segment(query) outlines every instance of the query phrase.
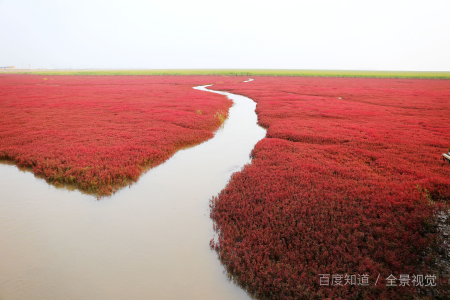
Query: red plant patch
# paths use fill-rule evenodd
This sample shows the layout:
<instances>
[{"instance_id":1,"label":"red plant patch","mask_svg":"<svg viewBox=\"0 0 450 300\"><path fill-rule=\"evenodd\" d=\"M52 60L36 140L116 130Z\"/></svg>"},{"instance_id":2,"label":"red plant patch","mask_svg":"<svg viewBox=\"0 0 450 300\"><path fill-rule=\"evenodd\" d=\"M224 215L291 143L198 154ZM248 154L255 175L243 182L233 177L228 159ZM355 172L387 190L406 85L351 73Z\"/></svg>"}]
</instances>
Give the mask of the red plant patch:
<instances>
[{"instance_id":1,"label":"red plant patch","mask_svg":"<svg viewBox=\"0 0 450 300\"><path fill-rule=\"evenodd\" d=\"M442 240L434 227L436 210L450 198L450 167L442 161L441 153L445 151L449 142L450 106L450 81L441 80L257 77L255 81L247 83L213 85L213 89L245 95L257 102L258 123L268 129L266 138L258 143L252 153L252 163L234 175L220 195L211 200L211 215L219 236L217 242L211 241L230 274L240 284L256 295L273 299L320 299L324 298L365 299L410 299L416 296L449 297L447 280L438 274L436 263ZM436 287L414 286L413 275L437 275ZM368 276L368 285L354 284L343 279L347 276ZM329 284L320 285L321 274L329 274ZM400 286L400 274L409 277L408 285ZM386 280L391 274L397 279L393 287L386 286L391 282Z\"/></svg>"},{"instance_id":2,"label":"red plant patch","mask_svg":"<svg viewBox=\"0 0 450 300\"><path fill-rule=\"evenodd\" d=\"M0 160L11 160L23 167L32 167L34 173L45 178L51 183L71 183L82 189L102 195L109 195L120 187L135 181L144 169L161 163L183 147L200 143L212 137L214 130L218 129L221 121L217 116L218 111L226 115L232 102L221 95L194 90L193 86L211 83L236 80L236 78L207 76L90 76L46 76L24 75L0 75Z\"/></svg>"}]
</instances>

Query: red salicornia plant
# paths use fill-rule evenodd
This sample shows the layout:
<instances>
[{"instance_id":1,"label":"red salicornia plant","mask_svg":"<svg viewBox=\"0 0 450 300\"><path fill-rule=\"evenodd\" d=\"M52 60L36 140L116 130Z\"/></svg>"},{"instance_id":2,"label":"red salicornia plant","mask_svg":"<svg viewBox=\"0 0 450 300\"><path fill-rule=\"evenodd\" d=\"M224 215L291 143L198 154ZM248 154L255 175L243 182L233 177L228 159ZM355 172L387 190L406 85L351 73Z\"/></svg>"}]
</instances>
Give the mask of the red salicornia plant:
<instances>
[{"instance_id":1,"label":"red salicornia plant","mask_svg":"<svg viewBox=\"0 0 450 300\"><path fill-rule=\"evenodd\" d=\"M230 274L237 282L256 295L273 299L411 299L417 296L449 297L447 280L439 274L438 259L442 241L435 228L436 212L450 197L450 169L440 156L448 146L450 118L450 80L401 80L397 79L256 77L254 82L216 85L212 89L223 90L247 96L256 101L259 124L268 129L266 138L258 143L252 153L252 163L233 175L227 187L216 197L211 200L211 216L215 222L215 228L219 235L217 242L211 242ZM437 275L436 287L414 286L412 281L413 275ZM407 285L388 286L387 278L392 274L396 278L411 278ZM342 278L367 275L369 285L352 284ZM321 274L329 274L329 285L321 284ZM332 282L333 274L339 281Z\"/></svg>"},{"instance_id":2,"label":"red salicornia plant","mask_svg":"<svg viewBox=\"0 0 450 300\"><path fill-rule=\"evenodd\" d=\"M193 86L218 82L237 81L235 77L231 78L208 76L58 76L12 75L0 75L0 160L10 160L16 162L19 166L32 168L34 173L55 184L69 183L98 195L109 195L119 188L136 180L145 169L161 163L183 147L200 143L210 138L223 121L232 102L223 96L192 89Z\"/></svg>"}]
</instances>

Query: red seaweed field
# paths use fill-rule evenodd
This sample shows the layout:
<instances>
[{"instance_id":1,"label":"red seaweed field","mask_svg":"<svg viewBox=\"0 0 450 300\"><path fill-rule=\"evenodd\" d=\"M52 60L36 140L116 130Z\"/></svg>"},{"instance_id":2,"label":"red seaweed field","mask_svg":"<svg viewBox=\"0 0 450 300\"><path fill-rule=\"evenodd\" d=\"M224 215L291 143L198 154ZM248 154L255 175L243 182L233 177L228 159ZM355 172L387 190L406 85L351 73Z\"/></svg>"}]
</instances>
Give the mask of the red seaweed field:
<instances>
[{"instance_id":1,"label":"red seaweed field","mask_svg":"<svg viewBox=\"0 0 450 300\"><path fill-rule=\"evenodd\" d=\"M84 190L100 195L109 195L119 188L136 180L145 168L152 167L164 161L180 148L200 143L212 137L225 117L232 102L221 95L194 90L193 86L237 79L215 76L49 76L27 75L0 75L0 160L10 160L22 167L32 168L34 173L55 184L72 184Z\"/></svg>"},{"instance_id":2,"label":"red seaweed field","mask_svg":"<svg viewBox=\"0 0 450 300\"><path fill-rule=\"evenodd\" d=\"M450 199L450 167L442 161L441 153L445 152L450 141L450 80L280 77L256 77L255 81L247 83L225 83L215 85L211 88L251 97L257 104L258 123L267 129L267 136L257 144L252 153L252 163L233 175L227 187L216 197L211 200L211 216L215 222L218 240L211 243L233 279L250 292L260 297L272 299L412 299L416 297L448 298L448 283L439 266L439 257L443 252L443 241L435 226L436 214ZM421 276L429 279L435 275L437 280L419 280Z\"/></svg>"}]
</instances>

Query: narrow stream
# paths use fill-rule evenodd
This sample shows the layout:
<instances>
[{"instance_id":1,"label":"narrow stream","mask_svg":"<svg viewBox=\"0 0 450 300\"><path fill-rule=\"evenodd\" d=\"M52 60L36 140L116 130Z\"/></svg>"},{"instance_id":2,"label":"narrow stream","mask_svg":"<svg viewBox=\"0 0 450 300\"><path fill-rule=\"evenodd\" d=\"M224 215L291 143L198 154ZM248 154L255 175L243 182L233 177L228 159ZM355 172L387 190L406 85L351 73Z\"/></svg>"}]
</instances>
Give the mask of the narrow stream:
<instances>
[{"instance_id":1,"label":"narrow stream","mask_svg":"<svg viewBox=\"0 0 450 300\"><path fill-rule=\"evenodd\" d=\"M234 101L224 126L217 131L214 138L197 146L177 152L170 160L142 175L138 182L110 197L97 201L95 197L84 194L77 190L73 191L48 185L44 180L35 178L32 173L20 171L15 165L0 164L0 300L16 299L178 299L250 299L243 290L228 281L215 252L210 250L209 243L214 234L209 216L209 199L224 188L231 175L250 162L249 155L255 144L265 136L265 130L258 126L255 111L256 104L249 98L224 92L216 92L225 95ZM206 85L195 89L207 91Z\"/></svg>"}]
</instances>

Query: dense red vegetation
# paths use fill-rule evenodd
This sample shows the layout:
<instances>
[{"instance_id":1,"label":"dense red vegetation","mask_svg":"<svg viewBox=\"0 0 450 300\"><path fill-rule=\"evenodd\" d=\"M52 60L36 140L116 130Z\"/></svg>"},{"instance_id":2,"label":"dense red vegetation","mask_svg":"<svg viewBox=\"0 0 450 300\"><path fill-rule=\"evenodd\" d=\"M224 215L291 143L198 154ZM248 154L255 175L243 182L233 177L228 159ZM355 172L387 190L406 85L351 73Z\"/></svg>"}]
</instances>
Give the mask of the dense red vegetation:
<instances>
[{"instance_id":1,"label":"dense red vegetation","mask_svg":"<svg viewBox=\"0 0 450 300\"><path fill-rule=\"evenodd\" d=\"M442 161L441 153L445 151L449 142L450 106L450 80L426 80L258 77L252 83L218 84L211 88L248 96L257 102L258 123L268 129L267 137L258 143L252 153L253 163L234 175L225 189L211 201L211 216L219 233L218 242L211 242L233 278L252 293L274 299L319 299L326 298L363 299L410 299L419 294L445 298L449 296L444 278L438 277L438 287L418 290L411 282L410 287L386 287L386 279L391 273L398 279L400 274L436 274L438 270L435 264L442 241L434 226L436 209L444 202L450 200L450 167ZM319 274L369 275L369 285L319 286ZM374 286L379 274L378 285Z\"/></svg>"},{"instance_id":2,"label":"dense red vegetation","mask_svg":"<svg viewBox=\"0 0 450 300\"><path fill-rule=\"evenodd\" d=\"M11 160L23 167L32 167L35 174L42 176L50 182L74 184L82 189L102 195L109 195L118 188L136 180L145 168L161 163L182 147L199 143L213 137L213 132L221 125L217 113L227 114L231 101L222 96L192 89L193 86L237 79L233 78L206 76L144 76L140 77L120 76L46 76L24 75L0 75L0 160Z\"/></svg>"}]
</instances>

